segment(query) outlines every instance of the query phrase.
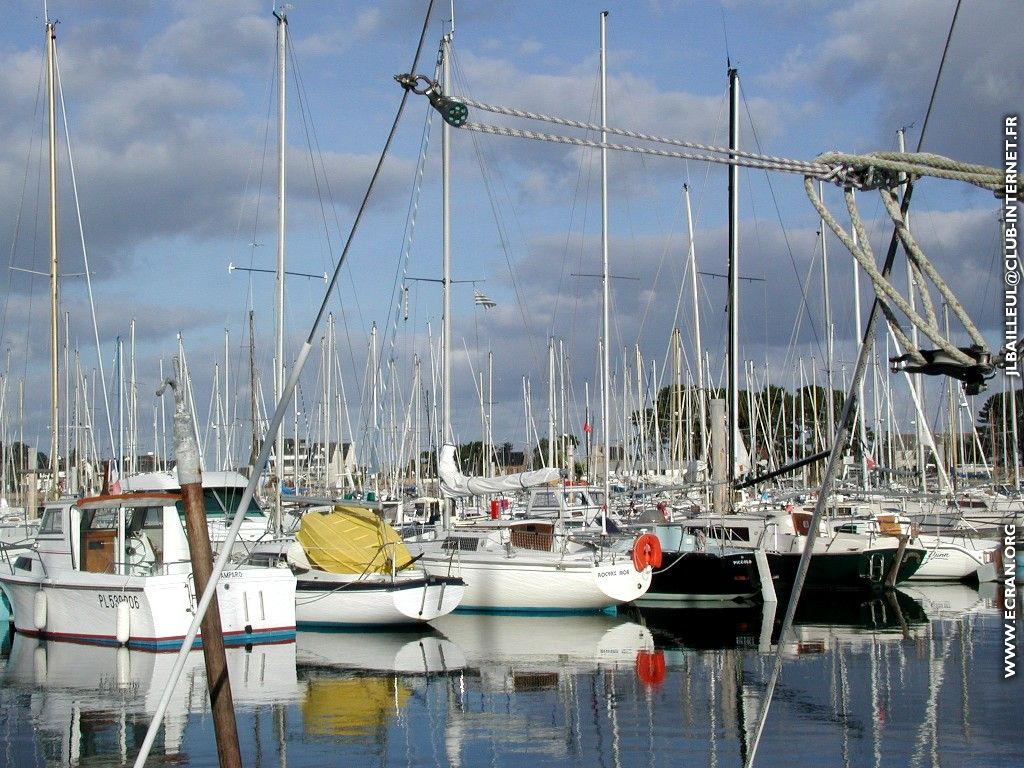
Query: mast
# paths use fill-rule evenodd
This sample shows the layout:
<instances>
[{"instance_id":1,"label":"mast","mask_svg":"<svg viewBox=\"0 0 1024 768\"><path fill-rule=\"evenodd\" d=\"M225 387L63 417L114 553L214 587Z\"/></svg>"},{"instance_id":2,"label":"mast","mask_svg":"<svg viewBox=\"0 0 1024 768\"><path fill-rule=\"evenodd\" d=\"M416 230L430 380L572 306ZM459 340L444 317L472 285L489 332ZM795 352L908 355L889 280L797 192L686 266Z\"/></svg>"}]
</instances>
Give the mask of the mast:
<instances>
[{"instance_id":1,"label":"mast","mask_svg":"<svg viewBox=\"0 0 1024 768\"><path fill-rule=\"evenodd\" d=\"M609 356L610 334L609 303L610 305L608 227L607 147L602 147L601 152L602 270L602 356L601 360L602 378L602 427L605 468L603 479L602 533L607 533L607 510L610 499L610 394L609 390L610 368ZM600 60L601 82L601 139L603 145L607 142L607 95L606 72L606 23L609 11L602 11L600 28L601 40Z\"/></svg>"},{"instance_id":2,"label":"mast","mask_svg":"<svg viewBox=\"0 0 1024 768\"><path fill-rule=\"evenodd\" d=\"M418 495L422 493L421 478L421 421L422 407L421 384L421 363L420 358L417 353L414 357L414 374L413 393L415 405L414 409L415 421L413 444L414 450L414 479L415 493ZM339 433L339 447L341 442Z\"/></svg>"},{"instance_id":3,"label":"mast","mask_svg":"<svg viewBox=\"0 0 1024 768\"><path fill-rule=\"evenodd\" d=\"M325 463L323 469L326 495L330 496L332 484L332 461L333 457L330 448L332 432L331 403L333 395L332 378L334 339L334 315L330 313L327 320L327 336L324 367L325 388L324 407L324 444L322 448L322 456Z\"/></svg>"},{"instance_id":4,"label":"mast","mask_svg":"<svg viewBox=\"0 0 1024 768\"><path fill-rule=\"evenodd\" d=\"M689 239L688 258L688 267L690 271L693 326L694 330L694 344L697 373L698 399L701 447L700 455L705 457L708 447L707 420L707 414L703 352L701 337L694 235L689 189L688 185L684 183L684 191Z\"/></svg>"},{"instance_id":5,"label":"mast","mask_svg":"<svg viewBox=\"0 0 1024 768\"><path fill-rule=\"evenodd\" d=\"M256 365L255 359L254 311L249 310L249 361L250 395L251 441L251 450L248 464L250 468L254 467L259 451L258 409Z\"/></svg>"},{"instance_id":6,"label":"mast","mask_svg":"<svg viewBox=\"0 0 1024 768\"><path fill-rule=\"evenodd\" d=\"M735 154L730 153L730 159L735 161L729 165L728 203L729 233L728 280L728 420L727 437L728 451L726 480L730 489L737 478L735 464L738 448L736 440L739 426L738 407L738 364L739 360L738 327L738 278L739 268L738 193L739 180ZM729 149L734 151L738 149L739 137L738 110L738 71L729 66L728 73L730 110Z\"/></svg>"},{"instance_id":7,"label":"mast","mask_svg":"<svg viewBox=\"0 0 1024 768\"><path fill-rule=\"evenodd\" d=\"M230 415L231 399L229 395L230 391L229 372L229 331L225 328L224 341L224 372L223 421L224 463L217 468L221 470L227 470L231 464L229 457L231 453L231 439L233 431L233 419Z\"/></svg>"},{"instance_id":8,"label":"mast","mask_svg":"<svg viewBox=\"0 0 1024 768\"><path fill-rule=\"evenodd\" d=\"M65 459L65 477L64 494L74 493L75 489L72 478L71 463L71 448L70 444L72 428L71 413L71 394L70 375L71 369L69 357L69 313L65 310L64 317L64 335L62 349L64 376L64 395L66 427L64 431L63 452ZM2 409L3 397L0 393L0 421L2 421ZM0 498L5 492L0 490Z\"/></svg>"},{"instance_id":9,"label":"mast","mask_svg":"<svg viewBox=\"0 0 1024 768\"><path fill-rule=\"evenodd\" d=\"M864 398L864 389L865 383L862 378L858 390L858 408L860 415L858 426L858 432L861 449L860 454L861 478L864 489L871 488L867 465L867 455L866 424L867 410ZM855 328L861 328L861 313L859 268L856 260L853 260L853 269ZM858 336L857 343L857 351L859 355L863 340ZM856 229L853 229L853 242L857 243ZM876 427L875 432L875 441L878 437L878 431ZM877 392L873 392L873 396L877 399ZM874 410L877 414L877 405Z\"/></svg>"},{"instance_id":10,"label":"mast","mask_svg":"<svg viewBox=\"0 0 1024 768\"><path fill-rule=\"evenodd\" d=\"M57 245L57 203L56 138L55 75L55 22L47 20L46 25L46 52L49 156L50 258L50 418L51 431L50 450L50 464L52 479L49 495L55 499L57 488L57 473L59 468L58 441L59 414L58 409L58 276Z\"/></svg>"},{"instance_id":11,"label":"mast","mask_svg":"<svg viewBox=\"0 0 1024 768\"><path fill-rule=\"evenodd\" d=\"M555 361L554 338L549 338L548 359L548 434L547 457L547 466L551 467L555 466L555 455L554 451L555 441L555 421L556 417L555 408Z\"/></svg>"},{"instance_id":12,"label":"mast","mask_svg":"<svg viewBox=\"0 0 1024 768\"><path fill-rule=\"evenodd\" d=\"M274 393L275 403L280 403L284 388L283 312L284 305L285 251L285 145L286 79L285 75L287 18L284 9L273 12L277 23L278 122L278 190L277 243L277 261L275 289L275 315L276 323L275 344ZM281 532L282 501L281 496L284 477L284 430L279 426L275 434L275 482L273 525L275 535Z\"/></svg>"},{"instance_id":13,"label":"mast","mask_svg":"<svg viewBox=\"0 0 1024 768\"><path fill-rule=\"evenodd\" d=\"M445 120L442 124L442 302L442 340L441 369L442 387L440 432L442 445L451 438L451 255L450 192L451 128ZM441 86L444 93L451 92L450 60L450 48L455 26L442 39Z\"/></svg>"}]
</instances>

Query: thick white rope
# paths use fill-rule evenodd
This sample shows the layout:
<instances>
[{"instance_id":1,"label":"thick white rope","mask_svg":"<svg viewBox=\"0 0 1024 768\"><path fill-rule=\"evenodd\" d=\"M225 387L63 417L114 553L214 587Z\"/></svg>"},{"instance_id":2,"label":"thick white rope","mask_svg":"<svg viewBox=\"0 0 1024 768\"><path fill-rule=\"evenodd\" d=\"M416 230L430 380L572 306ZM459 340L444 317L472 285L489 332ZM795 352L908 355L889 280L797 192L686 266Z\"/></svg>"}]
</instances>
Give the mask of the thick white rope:
<instances>
[{"instance_id":1,"label":"thick white rope","mask_svg":"<svg viewBox=\"0 0 1024 768\"><path fill-rule=\"evenodd\" d=\"M961 322L975 344L984 346L984 339L951 290L925 255L911 234L905 220L900 214L899 204L892 190L882 189L881 195L886 208L897 227L898 234L915 266L931 280L954 313ZM933 308L929 314L932 325L937 328L938 321Z\"/></svg>"},{"instance_id":2,"label":"thick white rope","mask_svg":"<svg viewBox=\"0 0 1024 768\"><path fill-rule=\"evenodd\" d=\"M729 149L648 134L629 130L610 127L603 127L599 125L522 110L485 104L471 99L460 98L460 101L468 106L498 114L534 120L596 132L604 132L629 138L714 153L776 164L801 168L810 174L829 173L831 169L823 164L790 159L774 156ZM467 124L465 127L478 124Z\"/></svg>"},{"instance_id":3,"label":"thick white rope","mask_svg":"<svg viewBox=\"0 0 1024 768\"><path fill-rule=\"evenodd\" d=\"M744 167L793 172L860 188L896 185L899 174L926 176L966 182L992 191L998 196L1005 196L1005 175L1002 170L978 164L966 163L932 153L883 151L859 155L836 152L825 153L810 161L798 160L713 146L548 115L531 111L493 105L460 96L458 101L467 106L496 114L620 136L643 141L696 150L697 153L662 150L646 147L611 143L467 121L459 127L482 133L596 148L604 148L681 159L740 165Z\"/></svg>"},{"instance_id":4,"label":"thick white rope","mask_svg":"<svg viewBox=\"0 0 1024 768\"><path fill-rule=\"evenodd\" d=\"M887 304L891 303L897 308L934 343L958 363L969 366L978 363L946 339L938 328L916 312L898 290L879 271L871 251L867 234L857 208L852 189L846 188L846 200L853 228L857 235L856 241L836 220L823 204L817 194L812 177L805 177L805 189L812 204L822 218L848 249L870 278L877 294L882 301L881 307L901 344L917 364L924 364L925 360L903 332ZM901 239L916 265L926 267L925 272L947 300L975 343L984 346L984 341L950 290L910 236L898 206L891 207L896 197L890 190L882 188L881 193Z\"/></svg>"},{"instance_id":5,"label":"thick white rope","mask_svg":"<svg viewBox=\"0 0 1024 768\"><path fill-rule=\"evenodd\" d=\"M779 159L775 160L748 158L738 158L734 161L729 158L695 152L680 152L633 145L620 144L513 128L471 122L467 122L460 128L481 133L565 144L584 147L637 153L669 158L727 164L734 162L745 167L792 172L832 181L836 171L827 167L807 163L803 161ZM609 129L609 133L616 132Z\"/></svg>"}]
</instances>

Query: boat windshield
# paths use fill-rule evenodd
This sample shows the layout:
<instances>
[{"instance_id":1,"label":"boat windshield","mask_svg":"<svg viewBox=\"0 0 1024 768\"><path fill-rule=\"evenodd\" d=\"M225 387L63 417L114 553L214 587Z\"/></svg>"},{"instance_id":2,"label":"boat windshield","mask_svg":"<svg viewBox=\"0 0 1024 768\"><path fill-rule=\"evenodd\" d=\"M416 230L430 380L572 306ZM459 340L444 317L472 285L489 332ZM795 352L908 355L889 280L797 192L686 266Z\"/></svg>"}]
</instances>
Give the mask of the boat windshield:
<instances>
[{"instance_id":1,"label":"boat windshield","mask_svg":"<svg viewBox=\"0 0 1024 768\"><path fill-rule=\"evenodd\" d=\"M228 488L203 488L204 508L208 519L223 519L227 516L233 515L244 491L242 487L232 487ZM244 515L246 519L265 519L266 515L254 499L251 499ZM180 500L175 504L180 515L184 515L184 502Z\"/></svg>"}]
</instances>

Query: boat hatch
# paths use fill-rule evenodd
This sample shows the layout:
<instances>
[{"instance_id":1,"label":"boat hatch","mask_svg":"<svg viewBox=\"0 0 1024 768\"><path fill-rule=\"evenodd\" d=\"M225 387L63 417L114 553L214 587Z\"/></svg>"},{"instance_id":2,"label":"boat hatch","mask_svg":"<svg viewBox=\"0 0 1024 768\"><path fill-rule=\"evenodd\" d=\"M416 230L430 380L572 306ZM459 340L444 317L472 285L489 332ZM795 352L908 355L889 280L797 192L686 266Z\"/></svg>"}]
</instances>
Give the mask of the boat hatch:
<instances>
[{"instance_id":1,"label":"boat hatch","mask_svg":"<svg viewBox=\"0 0 1024 768\"><path fill-rule=\"evenodd\" d=\"M480 539L476 537L450 536L444 540L442 547L444 551L477 551Z\"/></svg>"}]
</instances>

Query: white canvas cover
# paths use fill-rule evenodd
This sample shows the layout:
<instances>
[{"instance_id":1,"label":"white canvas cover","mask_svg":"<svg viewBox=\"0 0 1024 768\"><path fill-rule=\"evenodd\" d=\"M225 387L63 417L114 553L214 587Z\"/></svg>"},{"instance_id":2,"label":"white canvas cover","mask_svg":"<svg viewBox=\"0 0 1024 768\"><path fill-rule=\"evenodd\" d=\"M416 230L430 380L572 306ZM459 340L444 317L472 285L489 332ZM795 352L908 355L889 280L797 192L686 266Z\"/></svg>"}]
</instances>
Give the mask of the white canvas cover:
<instances>
[{"instance_id":1,"label":"white canvas cover","mask_svg":"<svg viewBox=\"0 0 1024 768\"><path fill-rule=\"evenodd\" d=\"M440 480L442 495L447 498L467 497L516 491L540 485L560 479L562 473L556 468L548 468L494 477L470 477L462 474L455 460L455 446L446 443L441 450L438 465L438 473Z\"/></svg>"}]
</instances>

